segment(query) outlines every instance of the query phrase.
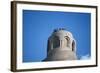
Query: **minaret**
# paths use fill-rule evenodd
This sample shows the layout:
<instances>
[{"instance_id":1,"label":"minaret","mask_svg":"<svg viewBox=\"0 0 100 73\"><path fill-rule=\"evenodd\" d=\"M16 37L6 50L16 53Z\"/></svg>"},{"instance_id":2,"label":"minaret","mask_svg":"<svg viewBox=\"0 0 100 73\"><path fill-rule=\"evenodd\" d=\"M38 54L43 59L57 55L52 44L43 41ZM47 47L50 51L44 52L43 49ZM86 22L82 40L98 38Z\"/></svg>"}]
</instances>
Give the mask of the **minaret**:
<instances>
[{"instance_id":1,"label":"minaret","mask_svg":"<svg viewBox=\"0 0 100 73\"><path fill-rule=\"evenodd\" d=\"M47 58L46 58L42 61L56 61L71 60L76 60L77 59L76 52L76 43L75 39L74 39L72 34L70 33L72 32L67 31L63 28L58 28L60 29L55 29L51 36L48 38L47 53Z\"/></svg>"}]
</instances>

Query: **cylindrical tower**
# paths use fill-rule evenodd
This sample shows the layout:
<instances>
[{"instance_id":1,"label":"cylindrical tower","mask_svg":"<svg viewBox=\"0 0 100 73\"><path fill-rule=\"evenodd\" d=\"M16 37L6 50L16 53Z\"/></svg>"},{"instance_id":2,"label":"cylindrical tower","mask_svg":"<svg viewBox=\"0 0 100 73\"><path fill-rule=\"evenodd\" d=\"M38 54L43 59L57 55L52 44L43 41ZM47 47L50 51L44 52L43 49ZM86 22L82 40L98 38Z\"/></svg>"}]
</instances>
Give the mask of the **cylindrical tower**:
<instances>
[{"instance_id":1,"label":"cylindrical tower","mask_svg":"<svg viewBox=\"0 0 100 73\"><path fill-rule=\"evenodd\" d=\"M47 59L46 57L44 61L56 61L71 60L76 60L77 59L76 54L76 43L75 39L74 39L72 34L70 33L72 32L67 31L63 28L61 28L54 30L54 31L50 37L48 38L47 53Z\"/></svg>"}]
</instances>

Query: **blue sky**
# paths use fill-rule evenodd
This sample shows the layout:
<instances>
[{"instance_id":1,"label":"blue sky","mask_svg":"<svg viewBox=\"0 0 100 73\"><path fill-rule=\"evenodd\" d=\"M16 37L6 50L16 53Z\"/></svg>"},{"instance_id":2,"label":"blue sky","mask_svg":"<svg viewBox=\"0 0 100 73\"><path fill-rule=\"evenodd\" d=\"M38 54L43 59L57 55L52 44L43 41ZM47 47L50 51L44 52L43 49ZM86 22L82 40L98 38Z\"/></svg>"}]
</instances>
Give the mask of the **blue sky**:
<instances>
[{"instance_id":1,"label":"blue sky","mask_svg":"<svg viewBox=\"0 0 100 73\"><path fill-rule=\"evenodd\" d=\"M91 19L90 21L91 17L91 14L90 13L86 13L70 12L65 12L49 11L44 11L28 10L23 10L23 62L37 62L42 60L46 57L47 51L46 53L47 47L47 41L49 36L50 36L54 29L59 28L64 28L68 31L70 31L73 35L76 41L76 46L77 50L76 53L78 57L78 59L81 58L86 55L86 56L90 57L91 53L90 50L91 52L91 46L90 41L91 43L91 36L90 38L91 32L90 34L91 30Z\"/></svg>"}]
</instances>

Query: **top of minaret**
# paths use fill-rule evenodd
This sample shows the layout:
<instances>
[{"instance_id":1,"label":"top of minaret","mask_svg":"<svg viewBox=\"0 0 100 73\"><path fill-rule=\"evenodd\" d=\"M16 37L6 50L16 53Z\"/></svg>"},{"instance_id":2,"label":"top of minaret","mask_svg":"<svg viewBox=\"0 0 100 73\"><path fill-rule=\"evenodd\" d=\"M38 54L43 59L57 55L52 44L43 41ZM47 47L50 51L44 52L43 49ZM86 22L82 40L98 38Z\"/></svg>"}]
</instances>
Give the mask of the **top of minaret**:
<instances>
[{"instance_id":1,"label":"top of minaret","mask_svg":"<svg viewBox=\"0 0 100 73\"><path fill-rule=\"evenodd\" d=\"M66 36L72 37L73 39L73 37L72 33L66 30L66 28L57 28L53 31L53 35Z\"/></svg>"},{"instance_id":2,"label":"top of minaret","mask_svg":"<svg viewBox=\"0 0 100 73\"><path fill-rule=\"evenodd\" d=\"M66 30L65 28L57 28L57 30L56 28L48 39L47 50L47 58L46 58L42 61L56 61L71 60L76 60L77 59L76 52L76 42L71 32Z\"/></svg>"}]
</instances>

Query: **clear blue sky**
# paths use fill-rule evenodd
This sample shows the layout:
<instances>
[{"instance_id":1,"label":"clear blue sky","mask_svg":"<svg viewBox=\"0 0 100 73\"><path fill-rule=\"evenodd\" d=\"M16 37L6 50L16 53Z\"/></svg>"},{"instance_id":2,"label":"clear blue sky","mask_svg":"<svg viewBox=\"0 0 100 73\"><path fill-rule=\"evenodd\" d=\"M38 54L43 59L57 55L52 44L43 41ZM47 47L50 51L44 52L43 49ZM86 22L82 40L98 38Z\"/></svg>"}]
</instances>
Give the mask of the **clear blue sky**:
<instances>
[{"instance_id":1,"label":"clear blue sky","mask_svg":"<svg viewBox=\"0 0 100 73\"><path fill-rule=\"evenodd\" d=\"M91 44L89 43L91 42L90 38L91 40L90 34L91 36L91 27L90 29L91 25L91 14L89 13L84 13L68 12L64 12L48 11L43 11L27 10L23 10L23 62L35 62L43 60L46 56L47 44L48 37L50 36L54 29L59 28L66 28L66 30L71 32L76 40L77 48L77 53L76 51L78 58L79 58L88 54L90 57L91 53L91 46L90 48Z\"/></svg>"}]
</instances>

